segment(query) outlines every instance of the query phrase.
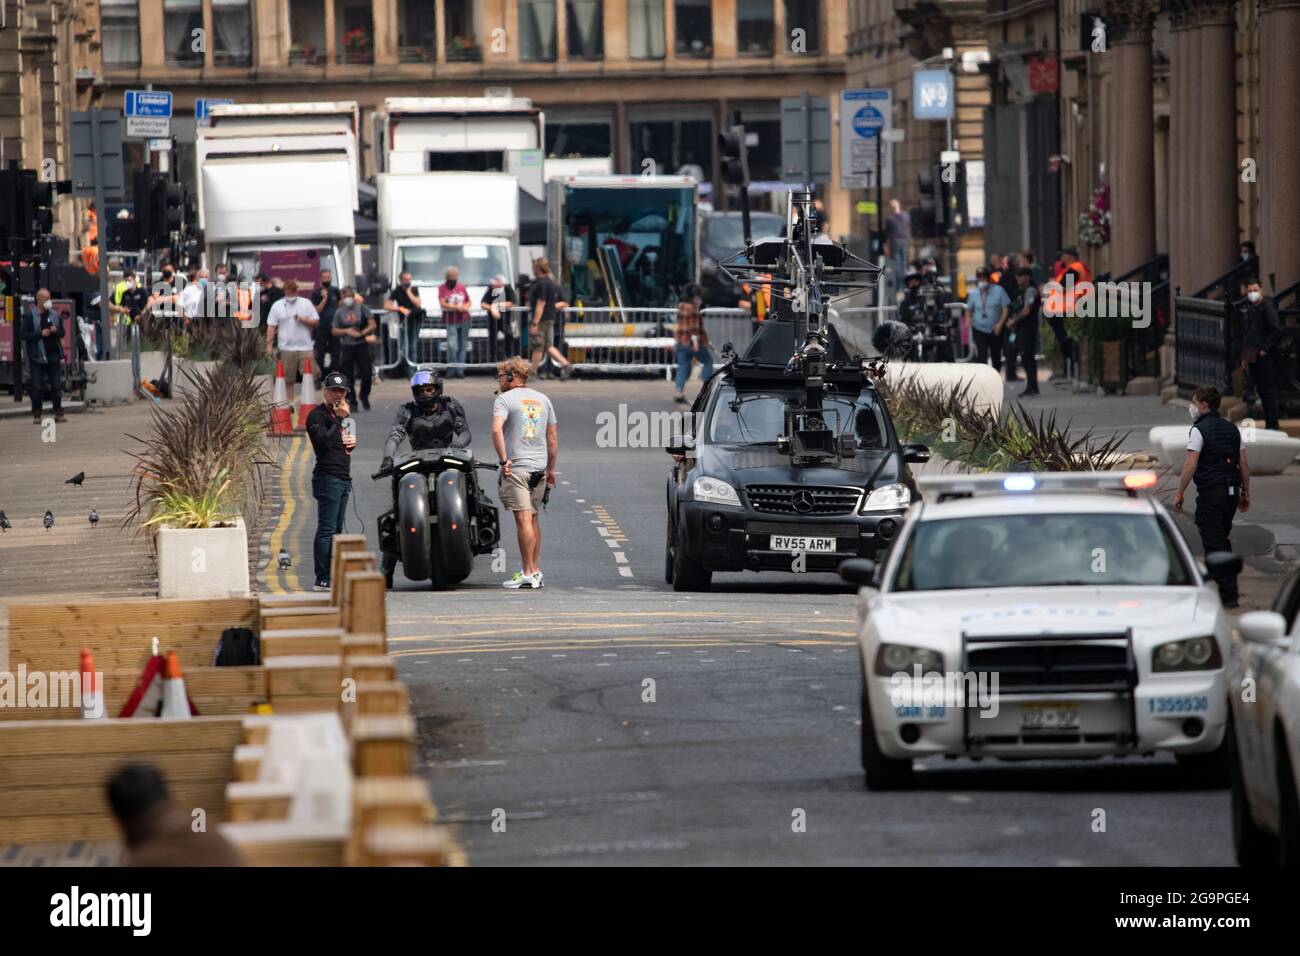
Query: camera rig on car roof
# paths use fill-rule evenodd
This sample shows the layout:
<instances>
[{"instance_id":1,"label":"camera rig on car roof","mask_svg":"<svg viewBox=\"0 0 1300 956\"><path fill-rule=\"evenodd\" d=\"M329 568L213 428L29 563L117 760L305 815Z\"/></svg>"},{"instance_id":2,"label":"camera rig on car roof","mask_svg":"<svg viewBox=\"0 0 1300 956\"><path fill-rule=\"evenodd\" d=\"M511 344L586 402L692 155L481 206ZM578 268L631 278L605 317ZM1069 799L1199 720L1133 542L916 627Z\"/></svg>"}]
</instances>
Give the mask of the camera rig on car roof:
<instances>
[{"instance_id":1,"label":"camera rig on car roof","mask_svg":"<svg viewBox=\"0 0 1300 956\"><path fill-rule=\"evenodd\" d=\"M859 391L883 370L858 356L849 357L829 320L830 303L864 289L875 289L883 270L818 232L819 223L810 192L791 192L788 203L786 237L750 237L746 218L745 249L719 263L720 269L735 281L773 289L769 318L763 323L742 357L723 351L737 390L758 387L796 389L799 396L785 402L785 429L777 447L796 467L836 463L846 452L836 431L826 424L822 404L826 389Z\"/></svg>"}]
</instances>

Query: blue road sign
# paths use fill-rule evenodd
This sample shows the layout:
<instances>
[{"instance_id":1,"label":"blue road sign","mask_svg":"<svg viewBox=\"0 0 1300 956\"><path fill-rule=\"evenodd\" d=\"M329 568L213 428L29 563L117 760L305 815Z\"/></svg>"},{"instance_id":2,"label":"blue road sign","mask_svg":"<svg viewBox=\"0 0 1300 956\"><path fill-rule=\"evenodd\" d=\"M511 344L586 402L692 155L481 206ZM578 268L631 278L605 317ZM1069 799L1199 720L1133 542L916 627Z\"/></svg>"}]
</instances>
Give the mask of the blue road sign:
<instances>
[{"instance_id":1,"label":"blue road sign","mask_svg":"<svg viewBox=\"0 0 1300 956\"><path fill-rule=\"evenodd\" d=\"M196 99L195 104L195 119L199 121L205 121L210 119L211 115L211 107L219 105L231 104L235 101L225 98L213 98L211 99Z\"/></svg>"},{"instance_id":2,"label":"blue road sign","mask_svg":"<svg viewBox=\"0 0 1300 956\"><path fill-rule=\"evenodd\" d=\"M914 119L947 120L954 116L953 75L946 70L919 70L914 73L913 91Z\"/></svg>"},{"instance_id":3,"label":"blue road sign","mask_svg":"<svg viewBox=\"0 0 1300 956\"><path fill-rule=\"evenodd\" d=\"M128 117L153 117L170 118L172 114L172 107L173 97L171 92L147 90L126 90L124 98L124 115Z\"/></svg>"}]
</instances>

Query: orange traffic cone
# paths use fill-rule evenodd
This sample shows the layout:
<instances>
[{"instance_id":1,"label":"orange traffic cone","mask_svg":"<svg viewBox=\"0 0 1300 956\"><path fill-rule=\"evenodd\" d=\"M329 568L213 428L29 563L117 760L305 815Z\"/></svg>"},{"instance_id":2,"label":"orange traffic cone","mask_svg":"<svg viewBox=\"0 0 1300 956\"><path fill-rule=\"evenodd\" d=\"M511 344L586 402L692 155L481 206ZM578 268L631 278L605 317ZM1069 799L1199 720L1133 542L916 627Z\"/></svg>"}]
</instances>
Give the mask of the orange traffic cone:
<instances>
[{"instance_id":1,"label":"orange traffic cone","mask_svg":"<svg viewBox=\"0 0 1300 956\"><path fill-rule=\"evenodd\" d=\"M173 650L168 652L163 674L163 696L160 717L189 718L196 712L188 698L177 653Z\"/></svg>"},{"instance_id":2,"label":"orange traffic cone","mask_svg":"<svg viewBox=\"0 0 1300 956\"><path fill-rule=\"evenodd\" d=\"M304 365L303 380L301 388L296 430L306 431L308 417L318 404L312 371L309 359L304 359Z\"/></svg>"},{"instance_id":3,"label":"orange traffic cone","mask_svg":"<svg viewBox=\"0 0 1300 956\"><path fill-rule=\"evenodd\" d=\"M271 419L268 434L275 436L286 436L292 434L292 412L289 402L285 380L283 361L279 360L277 364L277 372L273 391Z\"/></svg>"},{"instance_id":4,"label":"orange traffic cone","mask_svg":"<svg viewBox=\"0 0 1300 956\"><path fill-rule=\"evenodd\" d=\"M92 652L88 649L83 648L80 653L81 691L81 710L83 719L99 719L105 716L104 700L102 694L102 688L98 687L97 676L95 671Z\"/></svg>"}]
</instances>

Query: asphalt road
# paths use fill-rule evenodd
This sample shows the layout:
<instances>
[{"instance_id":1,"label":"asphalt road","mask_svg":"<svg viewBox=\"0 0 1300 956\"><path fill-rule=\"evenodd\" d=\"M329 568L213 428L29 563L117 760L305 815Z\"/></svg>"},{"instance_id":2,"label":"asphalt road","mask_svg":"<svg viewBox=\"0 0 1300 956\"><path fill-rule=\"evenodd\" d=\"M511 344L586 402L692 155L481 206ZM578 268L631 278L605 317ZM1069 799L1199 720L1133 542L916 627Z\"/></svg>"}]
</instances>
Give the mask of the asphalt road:
<instances>
[{"instance_id":1,"label":"asphalt road","mask_svg":"<svg viewBox=\"0 0 1300 956\"><path fill-rule=\"evenodd\" d=\"M938 761L921 764L916 792L868 794L858 762L859 712L853 592L830 575L718 574L712 594L678 595L663 582L664 488L669 461L661 449L598 446L600 416L626 403L631 411L675 410L665 381L540 382L556 405L560 435L560 483L543 518L544 591L510 593L499 586L518 566L511 517L502 514L504 555L478 558L473 575L455 592L434 592L399 576L389 599L390 638L418 725L420 760L442 820L455 823L471 864L592 864L1229 865L1232 861L1227 790L1194 790L1170 758L1070 763ZM372 539L390 485L369 480L405 385L388 381L377 387L372 412L357 412L359 447L353 468L358 510ZM493 384L483 377L451 381L449 390L466 404L479 456L494 461L488 436Z\"/></svg>"}]
</instances>

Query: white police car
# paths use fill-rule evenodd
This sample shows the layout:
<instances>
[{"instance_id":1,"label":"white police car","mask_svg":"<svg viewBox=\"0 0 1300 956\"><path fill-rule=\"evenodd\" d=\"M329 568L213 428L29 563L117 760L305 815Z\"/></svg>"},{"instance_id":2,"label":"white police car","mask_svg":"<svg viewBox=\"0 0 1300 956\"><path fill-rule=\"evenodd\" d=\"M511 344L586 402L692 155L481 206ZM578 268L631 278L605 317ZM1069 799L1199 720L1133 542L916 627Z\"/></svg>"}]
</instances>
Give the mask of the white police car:
<instances>
[{"instance_id":1,"label":"white police car","mask_svg":"<svg viewBox=\"0 0 1300 956\"><path fill-rule=\"evenodd\" d=\"M1138 493L1153 489L1158 479L1152 472L1091 472L934 477L917 480L923 500L914 504L883 563L853 559L840 566L843 579L861 585L859 608L862 691L861 753L868 789L909 787L915 758L937 755L1012 758L1063 758L1172 752L1193 770L1216 779L1226 773L1225 725L1228 719L1224 676L1232 627L1213 585L1159 501ZM1241 559L1227 553L1207 556L1210 566L1238 570Z\"/></svg>"},{"instance_id":2,"label":"white police car","mask_svg":"<svg viewBox=\"0 0 1300 956\"><path fill-rule=\"evenodd\" d=\"M1295 571L1282 586L1270 610L1245 613L1237 622L1241 640L1233 644L1228 673L1233 723L1234 759L1231 764L1233 837L1238 861L1243 866L1300 866L1300 571Z\"/></svg>"}]
</instances>

